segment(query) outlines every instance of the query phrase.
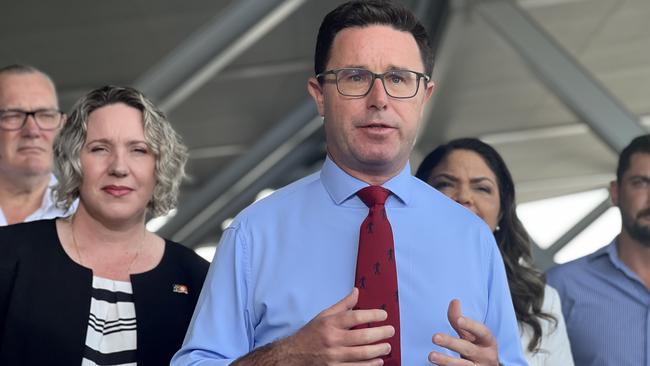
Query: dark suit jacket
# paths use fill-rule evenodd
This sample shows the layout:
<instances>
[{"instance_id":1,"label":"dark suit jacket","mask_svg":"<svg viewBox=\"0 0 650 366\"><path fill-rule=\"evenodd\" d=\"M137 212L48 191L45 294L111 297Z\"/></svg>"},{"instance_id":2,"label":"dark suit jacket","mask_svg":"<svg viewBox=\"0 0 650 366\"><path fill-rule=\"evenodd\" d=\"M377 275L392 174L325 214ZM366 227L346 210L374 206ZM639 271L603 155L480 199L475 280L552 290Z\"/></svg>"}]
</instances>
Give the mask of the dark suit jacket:
<instances>
[{"instance_id":1,"label":"dark suit jacket","mask_svg":"<svg viewBox=\"0 0 650 366\"><path fill-rule=\"evenodd\" d=\"M0 228L0 365L80 365L84 347L90 307L92 280L92 271L75 263L64 251L58 239L54 220L43 220ZM181 345L206 274L209 264L189 249L170 241L166 241L164 254L158 266L151 271L131 276L137 323L137 357L139 366L155 366L168 365L171 358ZM185 285L188 289L188 295L173 291L175 285Z\"/></svg>"}]
</instances>

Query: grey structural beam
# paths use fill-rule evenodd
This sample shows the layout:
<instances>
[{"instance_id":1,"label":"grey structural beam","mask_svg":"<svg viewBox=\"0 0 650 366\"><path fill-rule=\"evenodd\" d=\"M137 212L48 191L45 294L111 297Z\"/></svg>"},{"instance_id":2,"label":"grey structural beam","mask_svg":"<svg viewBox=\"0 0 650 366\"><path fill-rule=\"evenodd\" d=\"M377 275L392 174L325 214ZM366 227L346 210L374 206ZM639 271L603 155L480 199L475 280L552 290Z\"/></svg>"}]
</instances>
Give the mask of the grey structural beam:
<instances>
[{"instance_id":1,"label":"grey structural beam","mask_svg":"<svg viewBox=\"0 0 650 366\"><path fill-rule=\"evenodd\" d=\"M285 157L295 147L311 135L322 123L316 109L315 103L310 98L305 100L293 111L253 145L247 153L237 158L231 164L214 176L180 206L176 215L169 220L158 232L162 235L181 242L201 226L209 222L210 218L214 215L248 185L258 179L272 166L279 160Z\"/></svg>"},{"instance_id":2,"label":"grey structural beam","mask_svg":"<svg viewBox=\"0 0 650 366\"><path fill-rule=\"evenodd\" d=\"M583 121L617 154L635 137L647 133L640 123L640 119L628 110L600 83L565 50L538 24L511 0L484 0L476 4L475 10L524 59L537 78ZM604 213L612 205L607 198L546 250L546 261Z\"/></svg>"},{"instance_id":3,"label":"grey structural beam","mask_svg":"<svg viewBox=\"0 0 650 366\"><path fill-rule=\"evenodd\" d=\"M545 271L554 265L555 263L552 255L551 255L543 249L536 243L532 242L531 254L534 261L536 267L542 271Z\"/></svg>"},{"instance_id":4,"label":"grey structural beam","mask_svg":"<svg viewBox=\"0 0 650 366\"><path fill-rule=\"evenodd\" d=\"M540 269L545 270L555 264L553 258L559 251L603 214L612 206L610 199L605 199L579 221L546 249L541 249L536 244L533 248L533 254L536 264Z\"/></svg>"},{"instance_id":5,"label":"grey structural beam","mask_svg":"<svg viewBox=\"0 0 650 366\"><path fill-rule=\"evenodd\" d=\"M172 110L257 41L307 0L235 0L211 21L199 29L174 50L135 81L134 86L156 101L161 109L167 112Z\"/></svg>"},{"instance_id":6,"label":"grey structural beam","mask_svg":"<svg viewBox=\"0 0 650 366\"><path fill-rule=\"evenodd\" d=\"M172 110L242 53L303 4L307 0L241 0L232 2L210 22L200 28L166 57L152 67L135 82L135 86L156 101L161 108L168 112ZM246 169L252 167L255 163L253 159L261 160L286 139L288 135L278 136L274 135L259 143L248 154L237 159L224 175L215 176L197 192L180 205L177 214L159 230L164 235L171 236L186 227L192 217L203 211L206 199L212 199L245 174ZM285 126L290 134L297 130ZM269 146L269 140L277 137L277 141L270 142L274 146Z\"/></svg>"},{"instance_id":7,"label":"grey structural beam","mask_svg":"<svg viewBox=\"0 0 650 366\"><path fill-rule=\"evenodd\" d=\"M535 256L534 256L536 264L540 269L545 270L555 264L553 257L579 234L592 224L596 220L606 212L606 211L613 206L609 198L604 200L565 233L550 246L544 250L537 248L533 249Z\"/></svg>"},{"instance_id":8,"label":"grey structural beam","mask_svg":"<svg viewBox=\"0 0 650 366\"><path fill-rule=\"evenodd\" d=\"M566 232L549 247L546 250L549 255L553 256L563 248L567 244L609 209L613 205L609 199L605 199L571 228Z\"/></svg>"},{"instance_id":9,"label":"grey structural beam","mask_svg":"<svg viewBox=\"0 0 650 366\"><path fill-rule=\"evenodd\" d=\"M458 55L458 46L465 32L464 9L458 1L435 1L437 8L433 23L431 33L436 32L436 39L434 43L435 53L434 66L430 81L434 84L434 91L425 108L416 140L417 145L412 153L411 161L418 164L430 150L432 146L421 146L419 142L422 135L426 133L432 124L440 131L444 129L443 125L449 121L433 121L431 116L434 110L443 104L439 90L445 90L445 86L449 83L450 70L457 61ZM443 142L443 136L437 136L433 146Z\"/></svg>"},{"instance_id":10,"label":"grey structural beam","mask_svg":"<svg viewBox=\"0 0 650 366\"><path fill-rule=\"evenodd\" d=\"M639 118L629 111L601 84L528 15L510 0L486 0L476 3L475 9L490 26L507 41L524 60L540 81L583 121L609 146L615 151L620 152L634 137L648 132L641 126Z\"/></svg>"},{"instance_id":11,"label":"grey structural beam","mask_svg":"<svg viewBox=\"0 0 650 366\"><path fill-rule=\"evenodd\" d=\"M223 221L233 216L248 205L252 203L259 192L266 188L273 187L281 180L302 165L306 158L322 152L324 138L320 135L324 133L323 125L317 120L312 120L300 135L299 140L307 138L295 146L291 149L284 149L285 153L281 159L274 159L275 163L267 169L266 173L253 180L244 178L248 184L236 184L222 195L229 197L229 200L216 200L220 205L211 209L212 214L206 222L190 232L183 240L183 244L189 247L194 248L206 242L215 242L219 237L222 230L221 225Z\"/></svg>"}]
</instances>

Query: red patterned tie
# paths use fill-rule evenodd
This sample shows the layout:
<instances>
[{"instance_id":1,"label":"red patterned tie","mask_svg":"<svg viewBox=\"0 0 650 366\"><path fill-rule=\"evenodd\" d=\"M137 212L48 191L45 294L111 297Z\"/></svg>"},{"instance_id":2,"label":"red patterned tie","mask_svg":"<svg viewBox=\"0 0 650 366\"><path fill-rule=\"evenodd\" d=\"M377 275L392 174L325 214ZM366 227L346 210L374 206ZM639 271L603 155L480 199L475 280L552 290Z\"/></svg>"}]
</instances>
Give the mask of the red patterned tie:
<instances>
[{"instance_id":1,"label":"red patterned tie","mask_svg":"<svg viewBox=\"0 0 650 366\"><path fill-rule=\"evenodd\" d=\"M359 298L356 309L384 309L388 314L387 320L383 322L368 324L367 327L386 325L392 325L395 329L395 334L389 341L391 348L391 353L383 358L385 366L401 366L400 339L400 329L398 289L392 230L386 214L384 203L391 192L380 186L369 186L357 192L358 197L369 207L369 214L361 225L356 271L355 286L359 288Z\"/></svg>"}]
</instances>

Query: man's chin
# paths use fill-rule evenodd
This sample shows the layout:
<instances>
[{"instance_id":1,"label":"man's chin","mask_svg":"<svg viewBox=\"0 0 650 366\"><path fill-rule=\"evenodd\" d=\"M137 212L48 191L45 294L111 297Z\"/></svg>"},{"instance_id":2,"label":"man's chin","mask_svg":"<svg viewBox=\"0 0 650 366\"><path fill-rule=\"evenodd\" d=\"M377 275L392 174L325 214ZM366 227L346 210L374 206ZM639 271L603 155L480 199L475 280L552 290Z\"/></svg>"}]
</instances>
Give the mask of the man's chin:
<instances>
[{"instance_id":1,"label":"man's chin","mask_svg":"<svg viewBox=\"0 0 650 366\"><path fill-rule=\"evenodd\" d=\"M369 167L373 167L392 166L405 160L402 153L396 149L388 149L384 147L377 147L373 148L368 148L363 151L359 151L353 154L358 161Z\"/></svg>"},{"instance_id":2,"label":"man's chin","mask_svg":"<svg viewBox=\"0 0 650 366\"><path fill-rule=\"evenodd\" d=\"M636 221L632 226L628 228L629 235L634 239L646 247L650 248L650 225L643 225Z\"/></svg>"},{"instance_id":3,"label":"man's chin","mask_svg":"<svg viewBox=\"0 0 650 366\"><path fill-rule=\"evenodd\" d=\"M383 173L394 170L398 165L398 159L390 157L388 158L380 156L370 156L365 159L361 160L362 165L368 172Z\"/></svg>"},{"instance_id":4,"label":"man's chin","mask_svg":"<svg viewBox=\"0 0 650 366\"><path fill-rule=\"evenodd\" d=\"M49 176L52 172L52 167L49 165L42 164L44 165L33 164L26 167L20 170L21 174L26 177L30 177Z\"/></svg>"}]
</instances>

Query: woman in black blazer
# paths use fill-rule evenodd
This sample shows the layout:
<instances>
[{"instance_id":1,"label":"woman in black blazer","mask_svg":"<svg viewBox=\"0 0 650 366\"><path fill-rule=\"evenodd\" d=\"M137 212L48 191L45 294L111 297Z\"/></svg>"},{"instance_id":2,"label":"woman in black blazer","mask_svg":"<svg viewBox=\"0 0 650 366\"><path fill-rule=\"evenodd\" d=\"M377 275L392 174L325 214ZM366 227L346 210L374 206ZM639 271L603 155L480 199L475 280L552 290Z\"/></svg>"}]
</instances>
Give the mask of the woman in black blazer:
<instances>
[{"instance_id":1,"label":"woman in black blazer","mask_svg":"<svg viewBox=\"0 0 650 366\"><path fill-rule=\"evenodd\" d=\"M77 212L71 217L39 221L0 228L0 365L89 365L100 364L123 365L166 365L181 345L208 268L208 263L189 249L146 230L145 215L160 216L174 208L187 157L186 149L162 112L138 91L131 88L107 86L88 93L78 101L55 142L55 172L60 180L55 192L59 206L68 207L78 198Z\"/></svg>"}]
</instances>

